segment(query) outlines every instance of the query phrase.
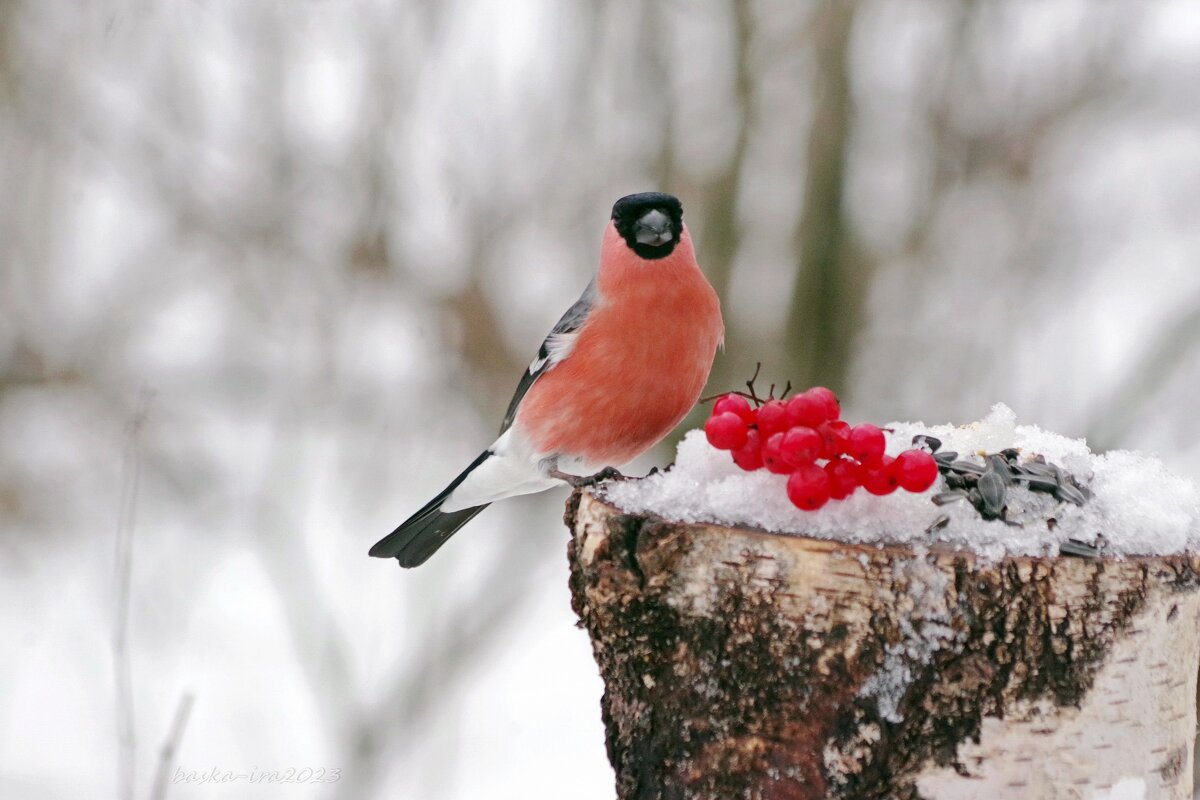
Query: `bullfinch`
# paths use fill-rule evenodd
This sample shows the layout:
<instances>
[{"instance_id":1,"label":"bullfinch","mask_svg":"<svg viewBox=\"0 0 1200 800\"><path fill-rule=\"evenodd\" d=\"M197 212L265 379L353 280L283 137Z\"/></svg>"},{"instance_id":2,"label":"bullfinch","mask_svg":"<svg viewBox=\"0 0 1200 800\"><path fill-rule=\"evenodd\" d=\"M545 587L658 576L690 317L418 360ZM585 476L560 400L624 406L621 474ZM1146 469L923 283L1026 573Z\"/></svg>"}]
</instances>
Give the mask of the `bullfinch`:
<instances>
[{"instance_id":1,"label":"bullfinch","mask_svg":"<svg viewBox=\"0 0 1200 800\"><path fill-rule=\"evenodd\" d=\"M678 198L660 192L625 196L616 202L603 238L598 273L550 332L518 384L502 424L499 438L434 498L369 550L370 557L396 558L403 568L421 565L458 530L492 502L564 484L587 485L601 476L619 475L614 468L627 463L659 442L682 420L697 401L725 332L718 297L698 266Z\"/></svg>"}]
</instances>

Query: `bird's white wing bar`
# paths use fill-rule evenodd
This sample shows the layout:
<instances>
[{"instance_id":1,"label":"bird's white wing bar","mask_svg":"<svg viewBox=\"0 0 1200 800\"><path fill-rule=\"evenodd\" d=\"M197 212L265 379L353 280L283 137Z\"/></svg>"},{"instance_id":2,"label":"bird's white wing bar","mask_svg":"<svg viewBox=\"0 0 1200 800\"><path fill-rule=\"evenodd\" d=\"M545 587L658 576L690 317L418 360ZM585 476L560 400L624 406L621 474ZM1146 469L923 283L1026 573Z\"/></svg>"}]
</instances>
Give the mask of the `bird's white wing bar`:
<instances>
[{"instance_id":1,"label":"bird's white wing bar","mask_svg":"<svg viewBox=\"0 0 1200 800\"><path fill-rule=\"evenodd\" d=\"M594 278L588 285L581 296L564 314L541 345L537 355L523 375L510 404L501 427L501 433L507 431L513 423L522 400L529 389L538 378L566 358L572 350L579 332L591 311L600 299Z\"/></svg>"},{"instance_id":2,"label":"bird's white wing bar","mask_svg":"<svg viewBox=\"0 0 1200 800\"><path fill-rule=\"evenodd\" d=\"M530 374L540 374L561 362L568 356L573 349L578 336L578 331L551 333L545 341L540 352L546 355L541 355L532 362L528 370Z\"/></svg>"}]
</instances>

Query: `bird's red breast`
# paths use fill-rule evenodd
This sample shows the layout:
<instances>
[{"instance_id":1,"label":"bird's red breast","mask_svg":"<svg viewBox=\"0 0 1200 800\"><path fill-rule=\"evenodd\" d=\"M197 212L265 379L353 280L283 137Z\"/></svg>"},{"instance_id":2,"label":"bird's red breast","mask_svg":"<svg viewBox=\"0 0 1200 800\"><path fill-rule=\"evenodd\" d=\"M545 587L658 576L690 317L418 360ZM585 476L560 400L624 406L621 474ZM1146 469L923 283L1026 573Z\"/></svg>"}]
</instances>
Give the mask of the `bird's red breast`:
<instances>
[{"instance_id":1,"label":"bird's red breast","mask_svg":"<svg viewBox=\"0 0 1200 800\"><path fill-rule=\"evenodd\" d=\"M660 259L643 259L631 250L611 223L604 236L597 282L599 298L580 331L569 356L536 381L523 400L515 422L539 453L571 455L595 465L621 465L631 460L665 437L693 407L708 377L716 350L725 335L718 297L696 262L690 235L684 227L673 253Z\"/></svg>"}]
</instances>

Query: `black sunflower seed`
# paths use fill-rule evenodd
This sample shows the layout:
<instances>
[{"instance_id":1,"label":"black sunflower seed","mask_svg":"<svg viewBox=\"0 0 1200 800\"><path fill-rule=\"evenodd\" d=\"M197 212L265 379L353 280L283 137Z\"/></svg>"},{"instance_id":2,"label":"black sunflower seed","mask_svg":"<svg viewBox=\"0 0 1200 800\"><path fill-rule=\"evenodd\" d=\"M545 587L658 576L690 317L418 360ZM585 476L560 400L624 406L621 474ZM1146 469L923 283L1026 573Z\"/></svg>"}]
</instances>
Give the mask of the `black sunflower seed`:
<instances>
[{"instance_id":1,"label":"black sunflower seed","mask_svg":"<svg viewBox=\"0 0 1200 800\"><path fill-rule=\"evenodd\" d=\"M999 517L1005 505L1006 486L1002 477L993 470L989 470L979 477L977 487L981 500L980 512L985 518L992 519Z\"/></svg>"},{"instance_id":2,"label":"black sunflower seed","mask_svg":"<svg viewBox=\"0 0 1200 800\"><path fill-rule=\"evenodd\" d=\"M1070 484L1064 484L1057 487L1054 493L1056 498L1062 501L1074 503L1081 506L1085 504L1087 499L1080 490Z\"/></svg>"},{"instance_id":3,"label":"black sunflower seed","mask_svg":"<svg viewBox=\"0 0 1200 800\"><path fill-rule=\"evenodd\" d=\"M942 443L940 439L929 435L919 434L912 437L912 444L918 446L925 445L930 453L936 453L940 448Z\"/></svg>"},{"instance_id":4,"label":"black sunflower seed","mask_svg":"<svg viewBox=\"0 0 1200 800\"><path fill-rule=\"evenodd\" d=\"M942 506L954 502L967 499L968 495L966 491L959 489L939 493L932 496L932 502L937 505Z\"/></svg>"},{"instance_id":5,"label":"black sunflower seed","mask_svg":"<svg viewBox=\"0 0 1200 800\"><path fill-rule=\"evenodd\" d=\"M1060 544L1060 554L1068 556L1072 556L1088 558L1096 558L1099 554L1099 548L1095 546L1072 538Z\"/></svg>"},{"instance_id":6,"label":"black sunflower seed","mask_svg":"<svg viewBox=\"0 0 1200 800\"><path fill-rule=\"evenodd\" d=\"M1053 479L1055 474L1054 468L1049 466L1043 462L1029 461L1022 465L1021 468L1025 473Z\"/></svg>"},{"instance_id":7,"label":"black sunflower seed","mask_svg":"<svg viewBox=\"0 0 1200 800\"><path fill-rule=\"evenodd\" d=\"M1033 475L1017 475L1014 480L1026 484L1032 491L1054 492L1059 488L1057 483L1052 479L1041 476Z\"/></svg>"},{"instance_id":8,"label":"black sunflower seed","mask_svg":"<svg viewBox=\"0 0 1200 800\"><path fill-rule=\"evenodd\" d=\"M931 533L946 527L950 521L949 515L945 514L941 514L925 529L925 533Z\"/></svg>"},{"instance_id":9,"label":"black sunflower seed","mask_svg":"<svg viewBox=\"0 0 1200 800\"><path fill-rule=\"evenodd\" d=\"M997 473L1007 486L1013 484L1013 474L1006 459L1001 454L994 454L987 456L988 468Z\"/></svg>"},{"instance_id":10,"label":"black sunflower seed","mask_svg":"<svg viewBox=\"0 0 1200 800\"><path fill-rule=\"evenodd\" d=\"M943 451L933 455L934 459L937 463L940 469L948 469L958 457L958 453L954 451Z\"/></svg>"}]
</instances>

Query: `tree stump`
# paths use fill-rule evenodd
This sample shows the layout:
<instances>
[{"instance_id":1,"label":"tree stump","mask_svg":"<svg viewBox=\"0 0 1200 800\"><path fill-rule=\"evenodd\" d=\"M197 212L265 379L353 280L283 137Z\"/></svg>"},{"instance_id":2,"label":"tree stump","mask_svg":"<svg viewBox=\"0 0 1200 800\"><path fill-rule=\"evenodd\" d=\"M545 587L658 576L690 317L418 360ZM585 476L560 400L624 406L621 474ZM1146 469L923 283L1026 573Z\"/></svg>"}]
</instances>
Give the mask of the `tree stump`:
<instances>
[{"instance_id":1,"label":"tree stump","mask_svg":"<svg viewBox=\"0 0 1200 800\"><path fill-rule=\"evenodd\" d=\"M588 631L605 685L602 713L619 799L754 798L793 800L824 798L1191 798L1200 628L1200 557L1015 558L983 563L968 553L865 546L627 514L603 501L601 489L574 493L567 506L573 608Z\"/></svg>"}]
</instances>

